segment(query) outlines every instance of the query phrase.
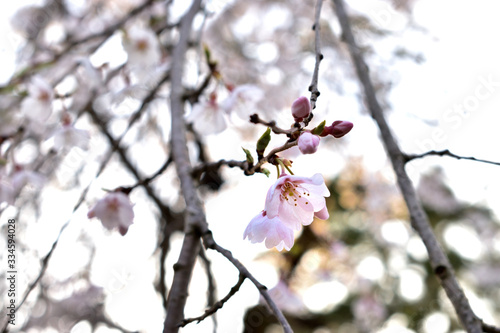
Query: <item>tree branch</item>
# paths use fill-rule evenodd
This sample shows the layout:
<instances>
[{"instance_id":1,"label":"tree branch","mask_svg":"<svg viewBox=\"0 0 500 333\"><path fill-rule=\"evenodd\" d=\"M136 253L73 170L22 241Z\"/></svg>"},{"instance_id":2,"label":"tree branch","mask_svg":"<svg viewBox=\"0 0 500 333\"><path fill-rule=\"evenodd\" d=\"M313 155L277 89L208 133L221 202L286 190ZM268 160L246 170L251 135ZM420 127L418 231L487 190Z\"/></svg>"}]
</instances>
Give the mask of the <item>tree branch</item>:
<instances>
[{"instance_id":1,"label":"tree branch","mask_svg":"<svg viewBox=\"0 0 500 333\"><path fill-rule=\"evenodd\" d=\"M188 46L194 16L201 10L201 0L195 0L188 11L181 20L179 31L179 40L172 53L171 72L171 92L170 96L171 118L171 144L172 154L181 186L182 193L186 204L185 215L185 224L184 228L185 234L178 262L174 266L174 276L167 302L167 314L164 324L164 333L175 333L179 331L179 326L184 318L184 309L187 297L187 292L193 269L200 247L200 235L208 230L206 219L194 182L191 176L191 166L187 149L186 128L184 117L184 100L183 79L185 56Z\"/></svg>"},{"instance_id":2,"label":"tree branch","mask_svg":"<svg viewBox=\"0 0 500 333\"><path fill-rule=\"evenodd\" d=\"M446 150L436 151L434 150L430 151L420 154L403 154L405 161L405 163L412 161L412 160L434 155L435 156L447 156L452 157L458 159L463 159L490 164L496 165L500 166L500 162L496 162L482 159L478 159L474 157L466 157L457 155L451 152L447 149Z\"/></svg>"},{"instance_id":3,"label":"tree branch","mask_svg":"<svg viewBox=\"0 0 500 333\"><path fill-rule=\"evenodd\" d=\"M214 304L213 306L206 310L204 314L200 316L184 320L181 326L183 327L190 323L195 321L200 322L209 316L216 313L217 310L221 309L226 302L239 291L240 288L246 278L246 276L240 273L238 281L231 289L227 295L219 301Z\"/></svg>"},{"instance_id":4,"label":"tree branch","mask_svg":"<svg viewBox=\"0 0 500 333\"><path fill-rule=\"evenodd\" d=\"M286 134L287 136L291 136L294 132L298 130L298 128L293 128L286 130L281 128L277 126L275 121L274 120L267 122L259 118L258 114L252 114L250 117L250 122L256 124L261 124L271 128L272 132L276 134Z\"/></svg>"},{"instance_id":5,"label":"tree branch","mask_svg":"<svg viewBox=\"0 0 500 333\"><path fill-rule=\"evenodd\" d=\"M363 87L367 105L380 130L383 141L397 177L398 184L408 208L411 219L412 227L416 230L426 246L432 268L453 305L458 316L463 325L469 333L482 333L481 322L474 314L467 299L454 274L452 266L438 242L427 217L417 196L412 183L405 170L405 159L386 121L381 107L376 97L375 91L368 72L368 68L364 60L360 49L355 42L348 17L344 8L343 0L333 0L337 16L342 29L342 36L348 47L359 80Z\"/></svg>"},{"instance_id":6,"label":"tree branch","mask_svg":"<svg viewBox=\"0 0 500 333\"><path fill-rule=\"evenodd\" d=\"M315 19L313 29L315 32L315 57L316 59L312 79L309 89L311 93L310 101L311 105L311 109L315 110L317 98L319 97L320 93L318 89L318 83L319 69L320 63L323 58L320 48L320 17L322 4L323 0L317 0L316 8L315 13Z\"/></svg>"},{"instance_id":7,"label":"tree branch","mask_svg":"<svg viewBox=\"0 0 500 333\"><path fill-rule=\"evenodd\" d=\"M488 333L500 333L500 328L483 323L482 322L482 326L483 332Z\"/></svg>"},{"instance_id":8,"label":"tree branch","mask_svg":"<svg viewBox=\"0 0 500 333\"><path fill-rule=\"evenodd\" d=\"M265 300L280 323L283 328L285 333L294 333L290 326L288 322L281 311L276 304L272 299L267 290L267 287L261 284L246 268L240 261L233 257L231 252L223 248L217 244L213 244L211 248L222 254L225 257L237 268L240 273L240 279L242 275L250 280L257 288L262 296Z\"/></svg>"}]
</instances>

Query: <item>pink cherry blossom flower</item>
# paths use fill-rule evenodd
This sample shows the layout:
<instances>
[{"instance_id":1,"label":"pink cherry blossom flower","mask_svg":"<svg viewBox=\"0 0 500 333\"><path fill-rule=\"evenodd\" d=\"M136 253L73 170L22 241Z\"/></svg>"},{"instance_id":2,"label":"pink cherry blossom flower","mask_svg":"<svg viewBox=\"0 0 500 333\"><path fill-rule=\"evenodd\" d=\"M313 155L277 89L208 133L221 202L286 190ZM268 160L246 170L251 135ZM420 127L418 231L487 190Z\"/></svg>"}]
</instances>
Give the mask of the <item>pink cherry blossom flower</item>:
<instances>
[{"instance_id":1,"label":"pink cherry blossom flower","mask_svg":"<svg viewBox=\"0 0 500 333\"><path fill-rule=\"evenodd\" d=\"M301 134L298 139L298 147L302 154L312 154L316 152L318 148L320 141L320 137L316 135L311 134L311 133L306 131Z\"/></svg>"},{"instance_id":2,"label":"pink cherry blossom flower","mask_svg":"<svg viewBox=\"0 0 500 333\"><path fill-rule=\"evenodd\" d=\"M293 231L277 217L270 219L264 210L251 220L244 232L243 239L247 238L253 243L261 242L265 240L265 244L268 249L275 247L280 251L284 249L290 250L294 242Z\"/></svg>"},{"instance_id":3,"label":"pink cherry blossom flower","mask_svg":"<svg viewBox=\"0 0 500 333\"><path fill-rule=\"evenodd\" d=\"M309 100L305 97L303 96L301 97L300 97L294 101L291 107L292 116L293 116L296 122L299 122L308 117L311 111L311 108Z\"/></svg>"},{"instance_id":4,"label":"pink cherry blossom flower","mask_svg":"<svg viewBox=\"0 0 500 333\"><path fill-rule=\"evenodd\" d=\"M198 133L206 135L213 134L217 134L225 130L227 127L225 112L220 106L217 102L215 96L211 96L209 100L204 100L194 105L191 112L187 117L186 120L193 123L194 128Z\"/></svg>"},{"instance_id":5,"label":"pink cherry blossom flower","mask_svg":"<svg viewBox=\"0 0 500 333\"><path fill-rule=\"evenodd\" d=\"M273 186L268 191L265 206L265 210L269 219L273 219L277 216L285 224L291 228L299 231L302 225L308 225L313 222L314 218L326 219L329 217L326 205L325 197L329 197L330 193L324 182L323 177L319 174L315 174L310 178L284 174L281 176Z\"/></svg>"},{"instance_id":6,"label":"pink cherry blossom flower","mask_svg":"<svg viewBox=\"0 0 500 333\"><path fill-rule=\"evenodd\" d=\"M329 216L326 205L325 197L330 195L322 177L319 173L310 178L286 175L282 175L272 187L268 191L264 210L251 220L244 232L243 239L247 238L253 243L265 241L265 244L268 249L275 247L281 252L284 248L289 251L294 244L293 230L300 230L302 225L309 225L314 219L314 217L321 219L327 219Z\"/></svg>"},{"instance_id":7,"label":"pink cherry blossom flower","mask_svg":"<svg viewBox=\"0 0 500 333\"><path fill-rule=\"evenodd\" d=\"M337 138L343 137L345 135L350 132L350 131L353 127L353 123L352 123L348 121L340 121L338 120L333 122L331 126L326 126L320 136L324 136L331 135Z\"/></svg>"},{"instance_id":8,"label":"pink cherry blossom flower","mask_svg":"<svg viewBox=\"0 0 500 333\"><path fill-rule=\"evenodd\" d=\"M49 118L52 112L52 105L54 94L53 89L46 80L39 76L34 76L28 86L28 96L23 101L21 105L21 111L28 119L37 123L43 123Z\"/></svg>"},{"instance_id":9,"label":"pink cherry blossom flower","mask_svg":"<svg viewBox=\"0 0 500 333\"><path fill-rule=\"evenodd\" d=\"M100 219L104 227L109 230L117 228L122 236L127 233L129 226L133 224L134 213L133 210L133 206L127 195L121 192L111 192L97 202L93 208L87 214L88 218L96 218Z\"/></svg>"}]
</instances>

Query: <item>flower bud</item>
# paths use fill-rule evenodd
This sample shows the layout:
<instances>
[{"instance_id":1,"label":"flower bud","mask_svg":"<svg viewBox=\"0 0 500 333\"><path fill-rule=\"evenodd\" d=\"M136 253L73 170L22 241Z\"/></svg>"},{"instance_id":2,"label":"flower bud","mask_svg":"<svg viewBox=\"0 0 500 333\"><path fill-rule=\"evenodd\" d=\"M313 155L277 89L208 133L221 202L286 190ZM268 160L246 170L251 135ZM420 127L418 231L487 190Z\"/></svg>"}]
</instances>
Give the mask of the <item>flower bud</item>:
<instances>
[{"instance_id":1,"label":"flower bud","mask_svg":"<svg viewBox=\"0 0 500 333\"><path fill-rule=\"evenodd\" d=\"M295 100L292 105L291 110L293 116L296 122L300 122L301 121L305 118L309 116L311 109L310 103L308 99L306 97L302 96Z\"/></svg>"},{"instance_id":2,"label":"flower bud","mask_svg":"<svg viewBox=\"0 0 500 333\"><path fill-rule=\"evenodd\" d=\"M309 132L304 132L299 136L298 141L298 147L300 151L304 154L312 154L316 152L318 148L320 140L320 136L314 135Z\"/></svg>"},{"instance_id":3,"label":"flower bud","mask_svg":"<svg viewBox=\"0 0 500 333\"><path fill-rule=\"evenodd\" d=\"M343 137L345 135L350 132L350 131L353 127L353 123L352 123L348 121L341 121L337 120L339 121L334 121L331 126L326 126L320 136L325 137L323 136L331 135L337 138Z\"/></svg>"}]
</instances>

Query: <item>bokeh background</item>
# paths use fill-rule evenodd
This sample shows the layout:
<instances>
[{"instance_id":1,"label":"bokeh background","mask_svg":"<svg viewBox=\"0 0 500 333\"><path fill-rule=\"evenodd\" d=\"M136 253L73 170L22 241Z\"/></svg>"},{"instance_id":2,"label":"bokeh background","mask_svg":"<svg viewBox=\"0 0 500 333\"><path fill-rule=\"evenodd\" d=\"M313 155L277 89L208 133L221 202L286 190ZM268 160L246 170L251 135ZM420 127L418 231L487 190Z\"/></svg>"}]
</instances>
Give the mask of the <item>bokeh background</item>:
<instances>
[{"instance_id":1,"label":"bokeh background","mask_svg":"<svg viewBox=\"0 0 500 333\"><path fill-rule=\"evenodd\" d=\"M98 171L110 149L109 140L81 107L90 96L85 66L71 67L86 58L90 67L116 76L98 87L96 97L125 94L124 98L97 110L106 120L109 131L126 148L128 157L143 178L155 173L169 157L169 84L163 86L137 122L128 130L128 120L141 105L145 95L122 92L134 85L147 92L154 86L140 80L132 68L127 68L128 56L122 45L125 30L135 25L159 28L163 23L176 23L190 4L183 1L157 1L107 36L71 50L52 63L49 59L62 51L69 40L99 32L130 13L142 1L52 0L1 3L1 99L0 128L3 135L22 124L17 103L25 95L27 79L15 80L24 68L31 68L54 84L57 93L68 97L54 101L54 113L40 135L26 135L14 143L2 144L2 155L10 151L16 162L47 177L43 187L26 186L13 205L1 204L1 248L6 249L7 219L17 219L18 295L22 295L44 266L41 261L61 234L42 278L18 313L18 325L8 327L13 332L160 332L164 318L159 278L170 284L183 233L172 231L166 258L162 236L165 231L158 207L142 187L130 193L136 217L126 237L104 229L99 221L86 218L87 210L110 189L138 182L115 152L99 177ZM326 200L331 217L303 229L290 252L278 252L241 239L246 225L263 207L266 193L276 177L273 167L269 178L261 174L247 177L238 169L223 168L200 187L209 225L218 244L232 251L269 290L296 332L339 333L389 332L460 333L460 326L450 304L431 271L423 243L409 226L408 216L374 124L368 114L330 1L324 1L321 19L321 46L324 57L320 68L319 97L312 125L341 119L354 122L354 129L343 139L323 139L317 154L304 156L293 149L282 155L293 159L293 172L307 177L319 172L324 176L332 195ZM418 154L431 150L449 149L458 155L498 161L500 84L497 5L495 1L368 0L347 2L354 29L391 127L405 152ZM307 95L314 65L314 1L207 1L205 14L195 19L194 45L187 55L186 86L197 87L207 71L202 45L208 47L224 82L235 85L252 84L264 90L264 97L253 111L285 128L291 125L290 105L298 96ZM499 166L447 157L428 157L410 162L407 168L437 234L476 313L488 323L499 325L500 245L498 198L500 194ZM261 301L257 289L247 281L214 318L187 325L181 332L276 332L282 331ZM200 138L207 160L245 159L241 146L251 150L265 129L232 116L225 132ZM51 154L51 135L63 111L73 114L76 127L90 131L91 138L87 152L76 147L65 153ZM185 317L199 316L205 310L210 282L205 272L206 261L200 260L195 269ZM150 183L158 198L176 214L184 208L173 167ZM238 271L219 254L207 252L219 300L238 280ZM177 36L175 26L158 31L164 71ZM7 299L5 279L6 255L1 256L2 310ZM216 91L221 100L229 93L225 88L212 82L207 91ZM76 211L72 210L86 186L90 188L83 203ZM193 162L198 162L200 148L192 137ZM270 146L282 145L286 138L273 136ZM5 171L10 173L12 161L7 160ZM20 16L19 8L32 8ZM36 33L28 28L35 21Z\"/></svg>"}]
</instances>

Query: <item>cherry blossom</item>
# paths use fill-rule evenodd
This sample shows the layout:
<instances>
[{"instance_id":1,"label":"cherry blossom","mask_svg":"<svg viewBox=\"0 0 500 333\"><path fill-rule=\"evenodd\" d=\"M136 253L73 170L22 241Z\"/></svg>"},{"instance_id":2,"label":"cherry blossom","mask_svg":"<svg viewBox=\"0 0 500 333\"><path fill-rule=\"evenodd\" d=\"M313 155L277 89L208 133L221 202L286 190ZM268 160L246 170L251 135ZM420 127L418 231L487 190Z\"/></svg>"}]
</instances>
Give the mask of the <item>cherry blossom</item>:
<instances>
[{"instance_id":1,"label":"cherry blossom","mask_svg":"<svg viewBox=\"0 0 500 333\"><path fill-rule=\"evenodd\" d=\"M292 104L291 111L294 118L296 122L299 122L308 117L311 111L311 108L309 100L306 97L302 96L295 100Z\"/></svg>"},{"instance_id":2,"label":"cherry blossom","mask_svg":"<svg viewBox=\"0 0 500 333\"><path fill-rule=\"evenodd\" d=\"M244 232L243 239L248 238L253 243L261 242L265 240L265 244L268 249L275 247L281 252L284 248L289 251L294 244L293 230L281 221L279 217L271 218L267 217L267 212L263 211L251 220Z\"/></svg>"},{"instance_id":3,"label":"cherry blossom","mask_svg":"<svg viewBox=\"0 0 500 333\"><path fill-rule=\"evenodd\" d=\"M89 142L90 138L88 131L84 130L78 129L71 125L64 125L54 133L54 149L58 150L69 151L73 147L77 147L83 150L87 150L89 146Z\"/></svg>"},{"instance_id":4,"label":"cherry blossom","mask_svg":"<svg viewBox=\"0 0 500 333\"><path fill-rule=\"evenodd\" d=\"M123 46L128 55L128 63L134 66L144 67L153 66L159 63L161 58L161 52L159 43L155 33L151 30L135 26L128 30L123 39Z\"/></svg>"},{"instance_id":5,"label":"cherry blossom","mask_svg":"<svg viewBox=\"0 0 500 333\"><path fill-rule=\"evenodd\" d=\"M28 86L28 96L23 101L21 105L21 112L29 119L38 123L43 123L49 118L52 112L52 103L54 95L53 89L46 80L39 76L34 76Z\"/></svg>"},{"instance_id":6,"label":"cherry blossom","mask_svg":"<svg viewBox=\"0 0 500 333\"><path fill-rule=\"evenodd\" d=\"M133 206L127 195L121 192L111 192L97 202L93 208L87 214L88 218L96 218L100 219L104 227L109 230L117 228L122 236L127 233L128 229L133 223L134 214L133 210Z\"/></svg>"},{"instance_id":7,"label":"cherry blossom","mask_svg":"<svg viewBox=\"0 0 500 333\"><path fill-rule=\"evenodd\" d=\"M262 90L256 86L249 84L239 86L230 89L230 94L225 100L221 102L221 108L227 113L234 113L238 115L242 120L248 121L249 115L255 113L255 109L258 102L263 98L264 94Z\"/></svg>"},{"instance_id":8,"label":"cherry blossom","mask_svg":"<svg viewBox=\"0 0 500 333\"><path fill-rule=\"evenodd\" d=\"M316 135L311 134L311 133L306 131L301 134L298 139L298 147L302 154L312 154L316 152L318 148L320 141L320 137Z\"/></svg>"},{"instance_id":9,"label":"cherry blossom","mask_svg":"<svg viewBox=\"0 0 500 333\"><path fill-rule=\"evenodd\" d=\"M268 191L265 204L265 210L270 219L277 217L292 229L300 230L301 225L308 225L313 222L315 216L321 219L326 219L329 217L326 205L325 197L329 197L330 193L324 182L323 177L319 174L314 174L311 178L284 174L277 181Z\"/></svg>"},{"instance_id":10,"label":"cherry blossom","mask_svg":"<svg viewBox=\"0 0 500 333\"><path fill-rule=\"evenodd\" d=\"M328 219L329 215L326 206L326 202L324 197L328 197L330 194L321 175L317 174L310 178L283 174L269 190L267 194L265 205L265 209L251 220L244 232L243 239L247 238L253 243L261 242L265 240L265 244L268 249L275 247L281 252L284 248L289 251L294 244L293 230L300 230L302 225L309 225L314 219L314 217L321 219Z\"/></svg>"},{"instance_id":11,"label":"cherry blossom","mask_svg":"<svg viewBox=\"0 0 500 333\"><path fill-rule=\"evenodd\" d=\"M201 102L194 105L191 112L186 119L188 122L192 122L195 130L199 133L207 135L220 133L226 129L227 125L225 116L225 112L220 106L217 102L215 95L211 95L209 100L202 100Z\"/></svg>"}]
</instances>

